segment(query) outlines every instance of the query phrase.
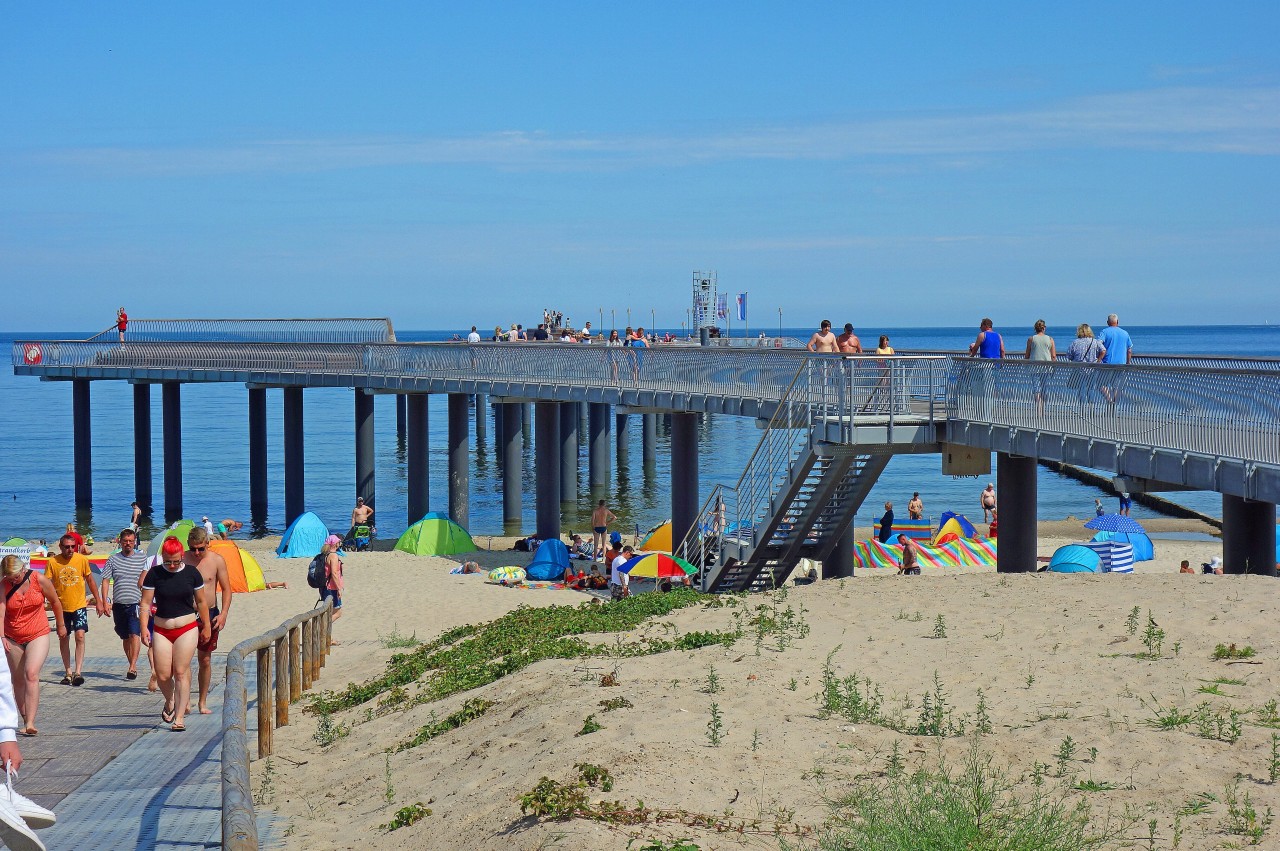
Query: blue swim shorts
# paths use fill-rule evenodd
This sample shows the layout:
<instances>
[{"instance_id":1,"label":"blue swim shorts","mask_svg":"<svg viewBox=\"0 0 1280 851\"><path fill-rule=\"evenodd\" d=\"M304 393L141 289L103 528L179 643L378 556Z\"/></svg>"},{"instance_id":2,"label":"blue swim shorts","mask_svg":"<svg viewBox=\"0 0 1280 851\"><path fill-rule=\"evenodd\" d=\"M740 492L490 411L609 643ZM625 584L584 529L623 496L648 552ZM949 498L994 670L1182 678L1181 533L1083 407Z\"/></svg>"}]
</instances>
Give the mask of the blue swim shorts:
<instances>
[{"instance_id":1,"label":"blue swim shorts","mask_svg":"<svg viewBox=\"0 0 1280 851\"><path fill-rule=\"evenodd\" d=\"M63 612L64 623L69 634L78 631L83 631L87 633L88 627L87 607L70 612Z\"/></svg>"}]
</instances>

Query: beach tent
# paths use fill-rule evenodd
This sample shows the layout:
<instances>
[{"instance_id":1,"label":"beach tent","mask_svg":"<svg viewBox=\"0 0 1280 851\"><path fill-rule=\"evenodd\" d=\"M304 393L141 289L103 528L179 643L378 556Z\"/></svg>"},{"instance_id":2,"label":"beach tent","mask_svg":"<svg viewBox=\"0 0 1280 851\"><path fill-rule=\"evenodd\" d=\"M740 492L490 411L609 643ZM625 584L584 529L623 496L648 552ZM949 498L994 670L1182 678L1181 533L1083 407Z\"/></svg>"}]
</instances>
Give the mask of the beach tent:
<instances>
[{"instance_id":1,"label":"beach tent","mask_svg":"<svg viewBox=\"0 0 1280 851\"><path fill-rule=\"evenodd\" d=\"M954 540L966 538L975 538L978 534L976 529L964 516L949 512L944 512L941 516L938 530L932 542L935 546Z\"/></svg>"},{"instance_id":2,"label":"beach tent","mask_svg":"<svg viewBox=\"0 0 1280 851\"><path fill-rule=\"evenodd\" d=\"M538 581L554 581L563 579L564 572L569 565L569 556L567 548L564 543L557 539L549 539L540 544L531 563L525 568L528 579Z\"/></svg>"},{"instance_id":3,"label":"beach tent","mask_svg":"<svg viewBox=\"0 0 1280 851\"><path fill-rule=\"evenodd\" d=\"M1057 549L1054 553L1048 566L1048 570L1061 573L1097 573L1101 571L1101 560L1098 554L1088 547L1081 544L1068 544Z\"/></svg>"},{"instance_id":4,"label":"beach tent","mask_svg":"<svg viewBox=\"0 0 1280 851\"><path fill-rule=\"evenodd\" d=\"M329 533L327 528L317 515L311 512L305 512L294 520L286 530L276 551L278 556L288 558L312 558L320 552Z\"/></svg>"},{"instance_id":5,"label":"beach tent","mask_svg":"<svg viewBox=\"0 0 1280 851\"><path fill-rule=\"evenodd\" d=\"M394 549L416 555L445 555L472 552L477 548L468 532L443 513L433 512L426 515L407 529L396 542Z\"/></svg>"},{"instance_id":6,"label":"beach tent","mask_svg":"<svg viewBox=\"0 0 1280 851\"><path fill-rule=\"evenodd\" d=\"M178 540L185 550L187 546L187 538L190 531L196 524L194 520L188 519L182 519L163 531L156 534L149 543L146 552L148 556L153 558L159 555L161 546L165 539L172 537Z\"/></svg>"},{"instance_id":7,"label":"beach tent","mask_svg":"<svg viewBox=\"0 0 1280 851\"><path fill-rule=\"evenodd\" d=\"M210 551L222 556L226 564L232 593L242 593L265 590L265 581L260 567L252 555L241 549L232 541L216 539L209 542Z\"/></svg>"},{"instance_id":8,"label":"beach tent","mask_svg":"<svg viewBox=\"0 0 1280 851\"><path fill-rule=\"evenodd\" d=\"M667 520L650 530L638 546L636 551L647 552L659 551L670 553L672 549L672 531L671 521Z\"/></svg>"},{"instance_id":9,"label":"beach tent","mask_svg":"<svg viewBox=\"0 0 1280 851\"><path fill-rule=\"evenodd\" d=\"M1100 531L1093 536L1092 541L1097 542L1113 541L1119 543L1132 545L1133 557L1134 562L1154 560L1154 545L1149 536L1144 533Z\"/></svg>"},{"instance_id":10,"label":"beach tent","mask_svg":"<svg viewBox=\"0 0 1280 851\"><path fill-rule=\"evenodd\" d=\"M1099 541L1096 540L1083 544L1099 555L1101 573L1133 573L1135 560L1134 549L1132 545L1114 540L1107 540Z\"/></svg>"}]
</instances>

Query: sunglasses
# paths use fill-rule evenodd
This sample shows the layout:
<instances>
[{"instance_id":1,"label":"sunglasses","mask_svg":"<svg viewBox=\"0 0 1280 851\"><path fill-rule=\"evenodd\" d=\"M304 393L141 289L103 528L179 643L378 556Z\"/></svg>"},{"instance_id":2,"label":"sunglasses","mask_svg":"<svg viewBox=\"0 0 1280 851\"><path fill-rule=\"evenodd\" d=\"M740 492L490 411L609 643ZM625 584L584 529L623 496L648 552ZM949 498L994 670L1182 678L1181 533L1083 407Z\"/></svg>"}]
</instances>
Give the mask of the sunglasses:
<instances>
[{"instance_id":1,"label":"sunglasses","mask_svg":"<svg viewBox=\"0 0 1280 851\"><path fill-rule=\"evenodd\" d=\"M207 550L207 546L199 546L191 545L190 550L194 552L203 552Z\"/></svg>"},{"instance_id":2,"label":"sunglasses","mask_svg":"<svg viewBox=\"0 0 1280 851\"><path fill-rule=\"evenodd\" d=\"M165 559L163 563L166 565L182 565L182 559L172 560Z\"/></svg>"},{"instance_id":3,"label":"sunglasses","mask_svg":"<svg viewBox=\"0 0 1280 851\"><path fill-rule=\"evenodd\" d=\"M62 550L69 550L74 549L74 545L70 544L60 544L59 547Z\"/></svg>"}]
</instances>

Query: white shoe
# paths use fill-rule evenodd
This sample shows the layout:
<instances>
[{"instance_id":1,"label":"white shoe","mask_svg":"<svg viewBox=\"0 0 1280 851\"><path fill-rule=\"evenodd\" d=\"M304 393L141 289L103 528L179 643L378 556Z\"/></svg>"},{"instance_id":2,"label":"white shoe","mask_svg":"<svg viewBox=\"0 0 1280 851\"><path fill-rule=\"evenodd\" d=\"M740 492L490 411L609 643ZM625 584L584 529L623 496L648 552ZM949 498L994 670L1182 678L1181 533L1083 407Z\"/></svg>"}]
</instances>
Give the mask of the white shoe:
<instances>
[{"instance_id":1,"label":"white shoe","mask_svg":"<svg viewBox=\"0 0 1280 851\"><path fill-rule=\"evenodd\" d=\"M13 851L45 851L45 846L14 808L5 801L0 801L0 842Z\"/></svg>"},{"instance_id":2,"label":"white shoe","mask_svg":"<svg viewBox=\"0 0 1280 851\"><path fill-rule=\"evenodd\" d=\"M6 784L0 788L0 802L7 803L30 827L38 830L52 826L56 821L56 815L53 811L39 805L17 792L13 788L13 770L6 765Z\"/></svg>"}]
</instances>

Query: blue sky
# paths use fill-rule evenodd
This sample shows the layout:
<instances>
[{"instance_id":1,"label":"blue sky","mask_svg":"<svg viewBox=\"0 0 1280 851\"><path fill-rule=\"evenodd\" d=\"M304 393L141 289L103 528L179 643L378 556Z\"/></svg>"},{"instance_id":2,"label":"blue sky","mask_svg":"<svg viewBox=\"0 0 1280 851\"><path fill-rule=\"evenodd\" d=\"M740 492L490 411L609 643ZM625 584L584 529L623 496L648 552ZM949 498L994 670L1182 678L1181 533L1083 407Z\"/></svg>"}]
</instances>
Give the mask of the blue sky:
<instances>
[{"instance_id":1,"label":"blue sky","mask_svg":"<svg viewBox=\"0 0 1280 851\"><path fill-rule=\"evenodd\" d=\"M1136 324L1280 322L1276 288L1280 257L1280 4L1255 2L1210 3L950 4L442 4L222 4L195 12L178 4L8 4L0 21L0 276L6 293L5 330L106 326L121 303L135 316L390 315L401 328L439 328L530 321L548 304L580 318L629 309L674 327L684 320L693 270L717 269L723 291L749 291L753 325L809 325L822 315L863 326L970 325L986 313L1002 324L1095 322L1112 309Z\"/></svg>"}]
</instances>

